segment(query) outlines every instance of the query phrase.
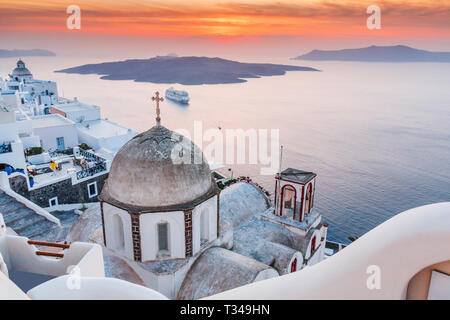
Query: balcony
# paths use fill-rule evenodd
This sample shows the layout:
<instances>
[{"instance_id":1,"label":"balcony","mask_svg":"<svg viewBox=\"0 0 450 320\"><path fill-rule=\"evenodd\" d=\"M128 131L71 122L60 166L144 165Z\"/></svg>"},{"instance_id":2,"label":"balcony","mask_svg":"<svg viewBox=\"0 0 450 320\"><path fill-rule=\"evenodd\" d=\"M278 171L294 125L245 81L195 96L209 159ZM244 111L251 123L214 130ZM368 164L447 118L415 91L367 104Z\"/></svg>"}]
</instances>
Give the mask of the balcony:
<instances>
[{"instance_id":1,"label":"balcony","mask_svg":"<svg viewBox=\"0 0 450 320\"><path fill-rule=\"evenodd\" d=\"M72 179L81 180L88 178L107 171L108 168L106 160L90 152L81 150L78 152L71 154L67 150L62 152L57 151L49 154L50 158L56 164L52 165L50 162L38 165L28 166L28 171L34 179L34 188L38 188L42 186L72 177ZM74 180L73 183L77 183Z\"/></svg>"},{"instance_id":2,"label":"balcony","mask_svg":"<svg viewBox=\"0 0 450 320\"><path fill-rule=\"evenodd\" d=\"M79 170L76 174L77 179L79 180L96 175L107 170L106 162L101 162L101 163L93 167L80 171Z\"/></svg>"}]
</instances>

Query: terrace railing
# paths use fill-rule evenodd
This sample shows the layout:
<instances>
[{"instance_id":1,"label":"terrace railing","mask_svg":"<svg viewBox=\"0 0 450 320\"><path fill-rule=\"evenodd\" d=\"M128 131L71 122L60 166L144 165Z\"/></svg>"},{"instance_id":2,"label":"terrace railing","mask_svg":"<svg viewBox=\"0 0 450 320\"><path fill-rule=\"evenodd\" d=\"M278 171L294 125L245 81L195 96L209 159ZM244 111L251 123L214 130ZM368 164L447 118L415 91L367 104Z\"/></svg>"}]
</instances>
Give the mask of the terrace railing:
<instances>
[{"instance_id":1,"label":"terrace railing","mask_svg":"<svg viewBox=\"0 0 450 320\"><path fill-rule=\"evenodd\" d=\"M107 167L106 162L101 162L101 163L93 167L80 171L79 170L76 174L78 180L79 180L96 175L97 174L107 170Z\"/></svg>"},{"instance_id":2,"label":"terrace railing","mask_svg":"<svg viewBox=\"0 0 450 320\"><path fill-rule=\"evenodd\" d=\"M0 147L0 154L8 153L12 152L12 150L11 143L7 143L5 144L1 144Z\"/></svg>"},{"instance_id":3,"label":"terrace railing","mask_svg":"<svg viewBox=\"0 0 450 320\"><path fill-rule=\"evenodd\" d=\"M81 155L90 161L99 162L104 162L105 160L105 159L94 154L90 152L80 149L79 151L80 155Z\"/></svg>"}]
</instances>

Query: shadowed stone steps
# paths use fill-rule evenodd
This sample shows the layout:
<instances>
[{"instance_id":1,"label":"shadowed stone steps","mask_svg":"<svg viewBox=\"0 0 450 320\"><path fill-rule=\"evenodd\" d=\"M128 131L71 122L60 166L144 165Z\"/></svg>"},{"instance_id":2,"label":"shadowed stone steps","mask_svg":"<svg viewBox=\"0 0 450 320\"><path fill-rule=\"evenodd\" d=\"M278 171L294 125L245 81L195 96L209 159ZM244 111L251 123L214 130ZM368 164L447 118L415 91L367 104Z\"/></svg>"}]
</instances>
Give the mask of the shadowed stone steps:
<instances>
[{"instance_id":1,"label":"shadowed stone steps","mask_svg":"<svg viewBox=\"0 0 450 320\"><path fill-rule=\"evenodd\" d=\"M61 223L61 227L56 225L52 228L41 233L33 236L34 240L42 241L55 242L64 242L74 222L78 219L79 215L71 211L56 211L51 214L59 219Z\"/></svg>"},{"instance_id":2,"label":"shadowed stone steps","mask_svg":"<svg viewBox=\"0 0 450 320\"><path fill-rule=\"evenodd\" d=\"M14 230L18 235L30 238L29 239L53 242L60 242L64 241L73 223L80 217L72 211L66 211L62 212L58 211L52 212L52 215L61 220L61 226L59 226L55 223L38 214L7 194L0 190L0 213L3 214L4 220L7 226Z\"/></svg>"},{"instance_id":3,"label":"shadowed stone steps","mask_svg":"<svg viewBox=\"0 0 450 320\"><path fill-rule=\"evenodd\" d=\"M27 237L31 239L35 240L37 236L38 236L49 231L55 227L59 227L56 224L44 218L44 220L41 220L33 224L31 224L27 227L21 230L19 234L19 235Z\"/></svg>"},{"instance_id":4,"label":"shadowed stone steps","mask_svg":"<svg viewBox=\"0 0 450 320\"><path fill-rule=\"evenodd\" d=\"M11 197L3 192L4 191L1 191L0 200L0 205L3 205L11 202L15 200L13 197Z\"/></svg>"},{"instance_id":5,"label":"shadowed stone steps","mask_svg":"<svg viewBox=\"0 0 450 320\"><path fill-rule=\"evenodd\" d=\"M6 224L8 225L24 218L30 215L34 215L35 213L34 211L26 207L21 207L23 208L19 208L12 212L6 212L8 213L3 212L1 208L0 209L0 213L2 213Z\"/></svg>"},{"instance_id":6,"label":"shadowed stone steps","mask_svg":"<svg viewBox=\"0 0 450 320\"><path fill-rule=\"evenodd\" d=\"M32 225L42 221L46 220L44 217L37 214L30 210L31 211L29 215L25 216L21 219L17 219L14 221L9 223L8 226L14 230L19 234Z\"/></svg>"}]
</instances>

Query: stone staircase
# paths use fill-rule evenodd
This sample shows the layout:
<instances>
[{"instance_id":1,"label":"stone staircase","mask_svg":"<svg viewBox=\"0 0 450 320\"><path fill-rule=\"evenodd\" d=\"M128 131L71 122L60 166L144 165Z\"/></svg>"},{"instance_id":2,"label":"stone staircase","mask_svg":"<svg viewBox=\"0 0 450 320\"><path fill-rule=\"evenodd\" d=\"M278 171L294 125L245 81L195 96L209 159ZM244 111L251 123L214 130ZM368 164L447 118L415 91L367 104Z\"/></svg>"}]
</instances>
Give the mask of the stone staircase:
<instances>
[{"instance_id":1,"label":"stone staircase","mask_svg":"<svg viewBox=\"0 0 450 320\"><path fill-rule=\"evenodd\" d=\"M35 240L53 242L60 242L64 241L73 223L80 217L72 211L59 212L59 211L52 212L52 215L59 219L61 223L61 227L55 223L46 219L45 217L40 215L4 192L0 190L0 212L3 216L6 226L11 228L19 235Z\"/></svg>"}]
</instances>

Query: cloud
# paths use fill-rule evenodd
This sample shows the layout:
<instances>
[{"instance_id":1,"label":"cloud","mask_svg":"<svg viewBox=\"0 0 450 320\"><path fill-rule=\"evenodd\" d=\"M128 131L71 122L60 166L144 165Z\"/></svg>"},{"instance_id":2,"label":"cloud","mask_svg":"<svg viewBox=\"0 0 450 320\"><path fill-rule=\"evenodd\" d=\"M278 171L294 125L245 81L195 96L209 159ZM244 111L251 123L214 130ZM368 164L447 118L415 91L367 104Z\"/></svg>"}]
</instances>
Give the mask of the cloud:
<instances>
[{"instance_id":1,"label":"cloud","mask_svg":"<svg viewBox=\"0 0 450 320\"><path fill-rule=\"evenodd\" d=\"M291 35L302 34L313 28L325 32L345 32L345 29L364 28L367 8L374 1L343 0L339 2L322 0L276 1L259 0L213 1L208 2L196 0L190 2L173 0L161 1L92 1L82 0L78 3L82 10L82 24L86 32L115 32L144 33L168 35L172 34L177 35L208 35L253 34L266 35L287 34ZM383 27L450 29L450 0L437 1L421 0L386 0L377 2L382 10ZM0 4L0 29L41 29L64 30L67 16L65 10L71 1L42 0L38 2L27 0L11 0L6 4Z\"/></svg>"}]
</instances>

